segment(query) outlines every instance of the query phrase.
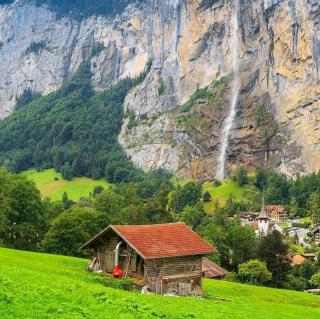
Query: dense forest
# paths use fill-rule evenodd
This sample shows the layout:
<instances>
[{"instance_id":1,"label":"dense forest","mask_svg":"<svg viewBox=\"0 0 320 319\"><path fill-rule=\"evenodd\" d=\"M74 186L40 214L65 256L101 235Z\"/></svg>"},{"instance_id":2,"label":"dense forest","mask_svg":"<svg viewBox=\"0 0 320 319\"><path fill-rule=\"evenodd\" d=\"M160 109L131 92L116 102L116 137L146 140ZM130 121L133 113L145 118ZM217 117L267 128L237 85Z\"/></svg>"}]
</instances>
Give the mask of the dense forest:
<instances>
[{"instance_id":1,"label":"dense forest","mask_svg":"<svg viewBox=\"0 0 320 319\"><path fill-rule=\"evenodd\" d=\"M57 91L44 97L26 91L17 101L17 107L11 116L0 122L0 164L6 167L13 172L19 172L33 166L39 169L52 167L61 172L66 179L70 179L75 176L86 176L98 179L105 175L109 182L129 181L139 177L140 173L138 169L135 169L117 142L117 138L123 122L123 103L128 91L142 80L145 74L135 79L126 79L119 81L116 85L101 93L94 92L90 84L91 74L89 62L84 62L71 80L67 82Z\"/></svg>"},{"instance_id":2,"label":"dense forest","mask_svg":"<svg viewBox=\"0 0 320 319\"><path fill-rule=\"evenodd\" d=\"M77 19L84 18L93 15L109 16L113 16L123 11L126 7L128 5L132 3L140 3L145 0L98 0L94 1L88 0L30 0L23 0L26 2L32 2L39 6L42 5L47 5L51 10L56 12L59 17L69 15ZM15 1L13 0L0 0L0 4L9 4Z\"/></svg>"}]
</instances>

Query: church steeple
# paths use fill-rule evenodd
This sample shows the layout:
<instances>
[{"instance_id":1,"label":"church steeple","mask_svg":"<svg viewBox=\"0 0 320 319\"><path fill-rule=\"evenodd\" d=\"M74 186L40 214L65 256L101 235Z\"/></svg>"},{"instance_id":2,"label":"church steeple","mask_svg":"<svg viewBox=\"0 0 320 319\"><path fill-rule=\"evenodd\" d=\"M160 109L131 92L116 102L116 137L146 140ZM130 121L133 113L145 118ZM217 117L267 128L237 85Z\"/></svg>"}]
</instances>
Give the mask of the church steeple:
<instances>
[{"instance_id":1,"label":"church steeple","mask_svg":"<svg viewBox=\"0 0 320 319\"><path fill-rule=\"evenodd\" d=\"M266 209L265 204L265 200L263 196L262 202L261 211L257 217L258 227L258 232L265 235L268 233L269 229L269 218Z\"/></svg>"},{"instance_id":2,"label":"church steeple","mask_svg":"<svg viewBox=\"0 0 320 319\"><path fill-rule=\"evenodd\" d=\"M257 215L257 220L261 219L264 220L262 219L267 220L265 219L269 220L269 219L265 206L265 200L263 196L262 201L262 203L261 210L258 216Z\"/></svg>"}]
</instances>

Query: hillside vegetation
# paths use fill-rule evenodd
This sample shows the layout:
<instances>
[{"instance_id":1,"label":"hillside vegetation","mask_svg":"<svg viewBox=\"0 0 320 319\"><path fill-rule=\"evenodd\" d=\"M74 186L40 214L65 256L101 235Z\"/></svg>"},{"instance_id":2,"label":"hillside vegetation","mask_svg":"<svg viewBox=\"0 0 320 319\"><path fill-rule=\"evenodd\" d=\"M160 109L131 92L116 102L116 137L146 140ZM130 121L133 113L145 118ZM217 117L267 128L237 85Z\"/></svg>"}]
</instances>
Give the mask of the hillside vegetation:
<instances>
[{"instance_id":1,"label":"hillside vegetation","mask_svg":"<svg viewBox=\"0 0 320 319\"><path fill-rule=\"evenodd\" d=\"M57 173L54 169L49 169L39 172L33 169L32 169L22 172L22 175L26 176L35 183L40 192L43 197L48 197L55 201L57 200L61 200L65 191L71 201L78 201L82 197L89 197L90 193L92 193L95 187L100 186L104 189L108 189L111 185L104 180L95 180L84 177L78 177L74 178L70 181L63 179L61 173Z\"/></svg>"},{"instance_id":2,"label":"hillside vegetation","mask_svg":"<svg viewBox=\"0 0 320 319\"><path fill-rule=\"evenodd\" d=\"M37 0L35 2L38 6L42 5L46 5L52 10L57 13L58 17L61 17L66 15L70 15L74 18L79 19L87 17L92 15L113 16L123 11L126 7L128 5L132 3L139 3L144 0L97 0L95 1L87 0ZM14 0L0 0L0 4L10 4L14 2ZM32 2L32 0L23 0L26 2Z\"/></svg>"},{"instance_id":3,"label":"hillside vegetation","mask_svg":"<svg viewBox=\"0 0 320 319\"><path fill-rule=\"evenodd\" d=\"M44 97L37 97L30 102L27 98L27 105L19 105L11 116L0 122L0 166L3 165L13 172L19 172L33 167L41 169L53 168L62 173L66 179L83 176L99 179L104 176L111 182L119 182L131 180L138 175L138 171L127 158L117 140L123 121L123 102L128 92L143 79L145 73L136 79L125 79L120 81L114 86L103 92L94 92L91 86L90 81L92 75L89 62L84 62L72 79L64 84L59 90Z\"/></svg>"},{"instance_id":4,"label":"hillside vegetation","mask_svg":"<svg viewBox=\"0 0 320 319\"><path fill-rule=\"evenodd\" d=\"M320 297L290 291L250 286L220 281L204 280L205 291L210 295L231 298L229 302L210 299L179 298L142 295L138 293L122 291L106 287L103 278L96 274L88 273L85 269L88 261L84 259L18 251L0 248L0 281L1 285L0 296L0 317L5 319L18 318L32 319L41 318L61 318L65 319L74 318L166 318L179 319L193 318L248 319L253 318L278 319L315 319L320 317Z\"/></svg>"},{"instance_id":5,"label":"hillside vegetation","mask_svg":"<svg viewBox=\"0 0 320 319\"><path fill-rule=\"evenodd\" d=\"M230 197L234 200L239 202L243 200L248 200L254 197L260 198L259 190L251 182L246 185L240 186L237 182L229 179L223 181L220 185L215 186L213 182L203 183L203 192L209 192L212 200L210 202L204 203L204 207L206 212L210 213L214 212L214 207L217 201L220 205L224 206Z\"/></svg>"}]
</instances>

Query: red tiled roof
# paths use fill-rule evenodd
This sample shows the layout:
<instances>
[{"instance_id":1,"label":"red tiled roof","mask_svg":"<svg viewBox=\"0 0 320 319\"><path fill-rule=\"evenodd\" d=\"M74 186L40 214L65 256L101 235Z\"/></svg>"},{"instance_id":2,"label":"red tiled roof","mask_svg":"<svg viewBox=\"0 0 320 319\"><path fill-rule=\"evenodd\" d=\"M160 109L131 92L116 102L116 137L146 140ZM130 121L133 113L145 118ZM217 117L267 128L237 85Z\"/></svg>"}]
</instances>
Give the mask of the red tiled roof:
<instances>
[{"instance_id":1,"label":"red tiled roof","mask_svg":"<svg viewBox=\"0 0 320 319\"><path fill-rule=\"evenodd\" d=\"M217 264L208 259L209 258L204 257L203 259L202 257L202 272L204 273L204 277L207 278L220 278L226 276L229 272Z\"/></svg>"},{"instance_id":2,"label":"red tiled roof","mask_svg":"<svg viewBox=\"0 0 320 319\"><path fill-rule=\"evenodd\" d=\"M184 223L172 223L170 224L140 225L112 225L96 236L81 248L92 247L94 242L101 236L105 235L110 228L116 233L145 259L193 255L203 255L213 253L217 251Z\"/></svg>"},{"instance_id":3,"label":"red tiled roof","mask_svg":"<svg viewBox=\"0 0 320 319\"><path fill-rule=\"evenodd\" d=\"M270 212L275 211L277 213L279 213L286 212L286 208L282 205L266 205L265 207L268 213L272 213Z\"/></svg>"},{"instance_id":4,"label":"red tiled roof","mask_svg":"<svg viewBox=\"0 0 320 319\"><path fill-rule=\"evenodd\" d=\"M205 241L202 238L183 223L173 223L169 224L144 225L132 226L123 226L119 225L110 227L140 254L146 259L150 258L171 257L176 256L209 254L215 252L215 249Z\"/></svg>"}]
</instances>

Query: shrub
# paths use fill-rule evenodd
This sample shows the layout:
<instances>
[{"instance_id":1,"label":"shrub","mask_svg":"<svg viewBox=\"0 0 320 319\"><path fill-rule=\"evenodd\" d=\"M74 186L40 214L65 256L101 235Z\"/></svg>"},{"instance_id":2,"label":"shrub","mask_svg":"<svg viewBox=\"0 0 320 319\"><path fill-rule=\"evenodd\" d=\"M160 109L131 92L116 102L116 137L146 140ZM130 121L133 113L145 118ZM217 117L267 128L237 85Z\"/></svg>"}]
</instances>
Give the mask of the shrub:
<instances>
[{"instance_id":1,"label":"shrub","mask_svg":"<svg viewBox=\"0 0 320 319\"><path fill-rule=\"evenodd\" d=\"M235 177L237 182L240 186L244 186L244 185L248 184L248 174L247 170L243 167L240 167L236 172L236 173Z\"/></svg>"},{"instance_id":2,"label":"shrub","mask_svg":"<svg viewBox=\"0 0 320 319\"><path fill-rule=\"evenodd\" d=\"M104 44L100 42L96 42L92 48L92 56L96 56L100 54L100 52L104 50L105 49Z\"/></svg>"},{"instance_id":3,"label":"shrub","mask_svg":"<svg viewBox=\"0 0 320 319\"><path fill-rule=\"evenodd\" d=\"M32 42L28 48L26 50L25 54L27 55L31 53L37 54L42 50L46 48L46 43L43 41L39 42Z\"/></svg>"},{"instance_id":4,"label":"shrub","mask_svg":"<svg viewBox=\"0 0 320 319\"><path fill-rule=\"evenodd\" d=\"M70 164L68 163L67 163L63 166L62 166L60 171L64 179L69 181L74 177L74 173L72 168Z\"/></svg>"},{"instance_id":5,"label":"shrub","mask_svg":"<svg viewBox=\"0 0 320 319\"><path fill-rule=\"evenodd\" d=\"M118 278L114 278L110 276L102 276L101 283L106 286L109 287L128 291L132 291L136 289L137 288L137 284L132 280L124 278L120 279Z\"/></svg>"},{"instance_id":6,"label":"shrub","mask_svg":"<svg viewBox=\"0 0 320 319\"><path fill-rule=\"evenodd\" d=\"M307 229L311 226L311 222L305 222L303 223L292 223L292 227L304 228Z\"/></svg>"},{"instance_id":7,"label":"shrub","mask_svg":"<svg viewBox=\"0 0 320 319\"><path fill-rule=\"evenodd\" d=\"M264 284L270 281L272 277L272 276L271 272L269 272L265 263L258 260L251 260L249 261L239 265L238 269L238 275L241 281L244 282L257 285Z\"/></svg>"},{"instance_id":8,"label":"shrub","mask_svg":"<svg viewBox=\"0 0 320 319\"><path fill-rule=\"evenodd\" d=\"M134 112L128 112L126 115L129 119L127 127L129 128L127 129L131 129L137 126L138 125L138 121L136 119Z\"/></svg>"},{"instance_id":9,"label":"shrub","mask_svg":"<svg viewBox=\"0 0 320 319\"><path fill-rule=\"evenodd\" d=\"M160 83L158 89L158 95L160 96L164 94L166 88L165 85L163 78L160 78Z\"/></svg>"},{"instance_id":10,"label":"shrub","mask_svg":"<svg viewBox=\"0 0 320 319\"><path fill-rule=\"evenodd\" d=\"M101 193L104 189L102 186L99 185L97 186L93 189L92 195L93 193L93 196L95 196Z\"/></svg>"},{"instance_id":11,"label":"shrub","mask_svg":"<svg viewBox=\"0 0 320 319\"><path fill-rule=\"evenodd\" d=\"M203 195L203 201L206 202L210 202L211 200L211 196L209 192L207 190Z\"/></svg>"},{"instance_id":12,"label":"shrub","mask_svg":"<svg viewBox=\"0 0 320 319\"><path fill-rule=\"evenodd\" d=\"M285 290L286 289L293 290L302 291L306 289L306 284L304 280L304 278L300 277L296 277L292 275L288 275L287 281L284 285Z\"/></svg>"},{"instance_id":13,"label":"shrub","mask_svg":"<svg viewBox=\"0 0 320 319\"><path fill-rule=\"evenodd\" d=\"M320 288L320 272L319 272L315 274L314 274L309 281L309 284L314 287L316 288Z\"/></svg>"},{"instance_id":14,"label":"shrub","mask_svg":"<svg viewBox=\"0 0 320 319\"><path fill-rule=\"evenodd\" d=\"M213 182L214 186L218 187L222 185L222 184L220 180L215 179Z\"/></svg>"},{"instance_id":15,"label":"shrub","mask_svg":"<svg viewBox=\"0 0 320 319\"><path fill-rule=\"evenodd\" d=\"M238 281L238 277L236 273L234 272L230 272L225 276L224 280L231 282L236 282Z\"/></svg>"}]
</instances>

